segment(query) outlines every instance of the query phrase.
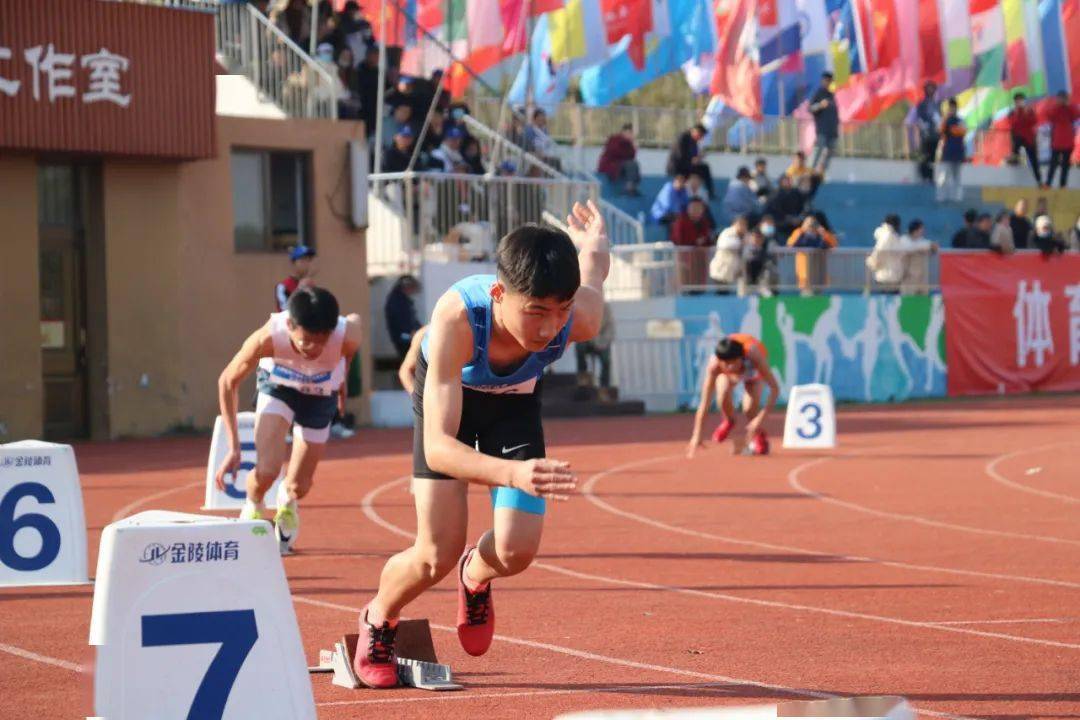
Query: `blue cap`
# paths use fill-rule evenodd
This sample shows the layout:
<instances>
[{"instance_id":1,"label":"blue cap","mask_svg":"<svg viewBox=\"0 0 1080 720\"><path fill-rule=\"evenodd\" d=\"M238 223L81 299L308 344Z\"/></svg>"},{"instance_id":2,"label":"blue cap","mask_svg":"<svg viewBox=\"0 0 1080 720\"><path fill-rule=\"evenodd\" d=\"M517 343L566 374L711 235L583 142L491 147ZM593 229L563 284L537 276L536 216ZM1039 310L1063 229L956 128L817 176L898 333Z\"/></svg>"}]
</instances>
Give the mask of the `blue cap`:
<instances>
[{"instance_id":1,"label":"blue cap","mask_svg":"<svg viewBox=\"0 0 1080 720\"><path fill-rule=\"evenodd\" d=\"M313 257L317 254L314 249L310 247L302 245L300 245L292 249L289 256L290 260L294 262L302 258L309 257Z\"/></svg>"},{"instance_id":2,"label":"blue cap","mask_svg":"<svg viewBox=\"0 0 1080 720\"><path fill-rule=\"evenodd\" d=\"M450 126L446 131L444 137L447 138L463 138L465 135L464 131L460 128L456 126Z\"/></svg>"},{"instance_id":3,"label":"blue cap","mask_svg":"<svg viewBox=\"0 0 1080 720\"><path fill-rule=\"evenodd\" d=\"M398 129L398 130L395 134L399 136L406 137L414 137L414 131L410 125L407 124Z\"/></svg>"}]
</instances>

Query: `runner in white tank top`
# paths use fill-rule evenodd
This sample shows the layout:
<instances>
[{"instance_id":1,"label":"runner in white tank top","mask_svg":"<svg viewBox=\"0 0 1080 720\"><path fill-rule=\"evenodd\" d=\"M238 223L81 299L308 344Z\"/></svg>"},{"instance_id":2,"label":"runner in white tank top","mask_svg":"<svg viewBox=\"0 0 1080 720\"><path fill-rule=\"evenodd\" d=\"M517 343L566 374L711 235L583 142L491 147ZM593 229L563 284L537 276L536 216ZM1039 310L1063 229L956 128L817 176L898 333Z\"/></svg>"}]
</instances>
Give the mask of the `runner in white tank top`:
<instances>
[{"instance_id":1,"label":"runner in white tank top","mask_svg":"<svg viewBox=\"0 0 1080 720\"><path fill-rule=\"evenodd\" d=\"M247 498L240 518L262 518L264 497L285 462L285 437L291 425L295 425L292 456L276 502L275 529L282 552L287 553L297 537L299 522L297 501L308 493L312 485L314 472L323 454L335 411L344 408L343 382L348 364L359 348L362 333L358 315L340 316L335 296L322 288L299 288L289 299L288 311L272 314L266 324L251 334L219 378L219 402L231 450L215 476L220 488L227 473L235 473L241 461L236 419L239 384L257 369L258 400L256 406L256 465L246 479Z\"/></svg>"}]
</instances>

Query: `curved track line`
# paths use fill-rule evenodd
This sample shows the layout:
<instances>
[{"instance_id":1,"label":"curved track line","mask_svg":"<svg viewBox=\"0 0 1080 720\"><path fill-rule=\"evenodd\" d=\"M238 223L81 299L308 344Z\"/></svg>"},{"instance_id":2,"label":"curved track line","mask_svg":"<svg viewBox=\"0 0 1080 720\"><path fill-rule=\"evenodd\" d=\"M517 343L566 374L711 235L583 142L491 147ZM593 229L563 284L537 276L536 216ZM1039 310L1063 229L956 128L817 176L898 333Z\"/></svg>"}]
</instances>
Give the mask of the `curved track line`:
<instances>
[{"instance_id":1,"label":"curved track line","mask_svg":"<svg viewBox=\"0 0 1080 720\"><path fill-rule=\"evenodd\" d=\"M593 475L582 488L582 495L590 502L608 512L659 529L679 534L731 544L770 550L823 557L838 557L855 562L873 563L896 568L1011 581L1080 589L1080 583L1051 579L918 564L857 555L842 555L804 548L743 539L706 532L669 524L612 505L594 493L595 486L601 479L635 467L656 463L683 457L682 455L671 455L626 463ZM796 467L793 471L818 464L830 458L818 458Z\"/></svg>"},{"instance_id":2,"label":"curved track line","mask_svg":"<svg viewBox=\"0 0 1080 720\"><path fill-rule=\"evenodd\" d=\"M804 470L814 465L826 462L835 458L822 458L816 463L808 463L795 468L788 474L788 484L795 490L820 501L864 513L892 520L909 522L932 527L976 534L1027 540L1063 545L1080 546L1080 541L1048 536L1026 534L961 525L908 514L885 511L832 497L819 493L807 488L800 483L799 476Z\"/></svg>"},{"instance_id":3,"label":"curved track line","mask_svg":"<svg viewBox=\"0 0 1080 720\"><path fill-rule=\"evenodd\" d=\"M202 480L180 486L175 487L156 493L152 494L136 500L120 508L113 516L111 522L115 522L126 517L134 510L149 502L165 497L182 492L186 490L205 485L205 480Z\"/></svg>"},{"instance_id":4,"label":"curved track line","mask_svg":"<svg viewBox=\"0 0 1080 720\"><path fill-rule=\"evenodd\" d=\"M1016 451L1001 455L991 460L985 467L985 472L996 482L1012 489L1069 503L1080 503L1080 497L1056 493L1031 487L1008 479L996 469L998 464L1012 458L1049 449L1080 444L1074 441L1045 445Z\"/></svg>"},{"instance_id":5,"label":"curved track line","mask_svg":"<svg viewBox=\"0 0 1080 720\"><path fill-rule=\"evenodd\" d=\"M540 650L545 650L593 661L667 674L742 685L755 688L763 688L806 697L836 697L836 695L802 688L794 688L775 683L716 675L664 665L653 665L595 653L559 646L546 642L541 642L495 634L497 640ZM411 540L417 538L415 534L382 518L375 509L375 500L384 492L407 482L410 478L406 476L391 480L370 490L361 502L364 515L376 525L392 533ZM308 603L321 607L361 612L361 608L352 608L335 603L294 596L295 601ZM954 720L974 720L965 716L959 716L933 710L919 709L922 714ZM457 634L457 628L444 625L430 624L433 628ZM548 565L534 562L535 566L548 570L562 570Z\"/></svg>"}]
</instances>

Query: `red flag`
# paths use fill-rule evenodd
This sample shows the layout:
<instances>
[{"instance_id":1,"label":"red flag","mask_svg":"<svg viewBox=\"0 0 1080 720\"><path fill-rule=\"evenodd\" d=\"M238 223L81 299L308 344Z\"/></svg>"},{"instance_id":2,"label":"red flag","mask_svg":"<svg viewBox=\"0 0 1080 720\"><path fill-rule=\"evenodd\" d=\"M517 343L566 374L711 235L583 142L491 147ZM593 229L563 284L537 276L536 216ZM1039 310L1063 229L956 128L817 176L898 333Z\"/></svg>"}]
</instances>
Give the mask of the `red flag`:
<instances>
[{"instance_id":1,"label":"red flag","mask_svg":"<svg viewBox=\"0 0 1080 720\"><path fill-rule=\"evenodd\" d=\"M919 36L921 59L921 69L920 78L923 82L928 81L933 81L940 84L944 82L946 78L944 56L940 23L939 9L937 0L919 0L918 12L919 22Z\"/></svg>"},{"instance_id":2,"label":"red flag","mask_svg":"<svg viewBox=\"0 0 1080 720\"><path fill-rule=\"evenodd\" d=\"M531 16L535 17L556 10L562 9L564 5L563 0L526 0L530 6L529 12Z\"/></svg>"},{"instance_id":3,"label":"red flag","mask_svg":"<svg viewBox=\"0 0 1080 720\"><path fill-rule=\"evenodd\" d=\"M1069 50L1069 60L1071 83L1071 97L1075 100L1080 97L1080 0L1062 0L1061 5L1062 28L1066 46Z\"/></svg>"},{"instance_id":4,"label":"red flag","mask_svg":"<svg viewBox=\"0 0 1080 720\"><path fill-rule=\"evenodd\" d=\"M739 114L759 120L762 116L762 103L760 85L760 70L752 55L756 41L754 17L755 0L719 0L716 7L716 22L718 43L716 55L716 67L713 77L711 91Z\"/></svg>"},{"instance_id":5,"label":"red flag","mask_svg":"<svg viewBox=\"0 0 1080 720\"><path fill-rule=\"evenodd\" d=\"M613 44L619 42L626 34L631 36L628 54L636 69L643 69L645 62L645 36L652 28L652 0L601 0L601 7L606 28L608 43Z\"/></svg>"}]
</instances>

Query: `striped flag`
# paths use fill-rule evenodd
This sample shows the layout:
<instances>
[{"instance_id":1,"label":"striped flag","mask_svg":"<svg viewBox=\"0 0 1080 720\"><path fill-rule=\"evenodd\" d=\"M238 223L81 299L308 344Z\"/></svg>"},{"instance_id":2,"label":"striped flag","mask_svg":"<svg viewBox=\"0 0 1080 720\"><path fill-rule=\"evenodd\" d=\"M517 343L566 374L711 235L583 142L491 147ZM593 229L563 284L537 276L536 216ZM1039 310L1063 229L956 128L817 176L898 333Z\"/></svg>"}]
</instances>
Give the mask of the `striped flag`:
<instances>
[{"instance_id":1,"label":"striped flag","mask_svg":"<svg viewBox=\"0 0 1080 720\"><path fill-rule=\"evenodd\" d=\"M975 86L997 88L1001 86L1004 74L1005 56L1005 34L1004 21L999 0L969 0L969 8L971 20L972 49L977 61L978 67L975 78Z\"/></svg>"},{"instance_id":2,"label":"striped flag","mask_svg":"<svg viewBox=\"0 0 1080 720\"><path fill-rule=\"evenodd\" d=\"M1029 81L1028 59L1025 38L1025 26L1023 0L1002 0L1001 8L1003 19L1005 38L1005 69L1006 87L1017 87L1026 86Z\"/></svg>"}]
</instances>

